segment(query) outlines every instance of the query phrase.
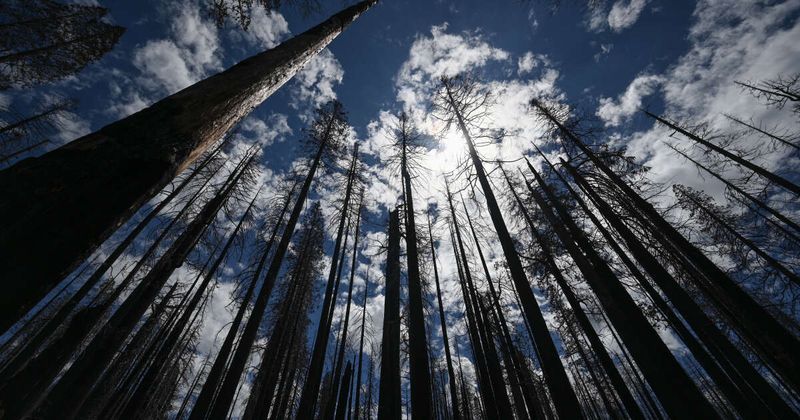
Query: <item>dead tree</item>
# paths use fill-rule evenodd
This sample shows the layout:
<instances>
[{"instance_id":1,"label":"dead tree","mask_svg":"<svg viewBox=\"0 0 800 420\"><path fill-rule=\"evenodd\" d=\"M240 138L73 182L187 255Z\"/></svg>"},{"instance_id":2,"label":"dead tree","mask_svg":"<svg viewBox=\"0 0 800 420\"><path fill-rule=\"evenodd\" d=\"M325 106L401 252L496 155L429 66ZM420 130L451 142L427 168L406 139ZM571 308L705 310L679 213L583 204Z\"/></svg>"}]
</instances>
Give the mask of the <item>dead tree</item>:
<instances>
[{"instance_id":1,"label":"dead tree","mask_svg":"<svg viewBox=\"0 0 800 420\"><path fill-rule=\"evenodd\" d=\"M341 153L341 148L347 134L347 125L345 113L341 104L335 101L319 109L310 129L307 130L306 140L311 147L317 147L315 152L282 236L265 276L260 290L224 377L220 384L205 384L193 408L190 418L194 419L223 416L227 414L236 392L237 385L244 370L266 309L269 298L279 273L290 242L318 168L326 160L332 160Z\"/></svg>"},{"instance_id":2,"label":"dead tree","mask_svg":"<svg viewBox=\"0 0 800 420\"><path fill-rule=\"evenodd\" d=\"M5 193L0 208L0 218L9 222L0 235L0 248L7 250L0 257L0 271L4 273L4 292L0 307L13 309L16 314L23 313L49 292L68 271L97 247L123 222L249 113L288 80L364 11L378 0L365 0L338 13L322 23L272 49L242 61L224 72L203 80L136 113L35 159L28 159L0 172L0 189Z\"/></svg>"},{"instance_id":3,"label":"dead tree","mask_svg":"<svg viewBox=\"0 0 800 420\"><path fill-rule=\"evenodd\" d=\"M78 72L92 62L97 61L114 47L124 32L124 28L108 23L104 18L109 11L103 7L79 4L64 4L50 0L37 0L27 1L11 0L0 9L0 90L16 87L28 87L65 78Z\"/></svg>"},{"instance_id":4,"label":"dead tree","mask_svg":"<svg viewBox=\"0 0 800 420\"><path fill-rule=\"evenodd\" d=\"M439 94L438 105L442 118L449 123L455 123L465 140L475 172L486 200L491 219L500 241L513 281L521 300L524 314L532 328L534 344L542 360L542 367L548 388L553 399L559 416L567 418L580 418L577 399L570 383L548 329L544 318L534 295L494 194L469 130L470 120L478 120L485 111L485 105L488 101L488 95L480 90L477 83L463 76L455 79L443 78Z\"/></svg>"},{"instance_id":5,"label":"dead tree","mask_svg":"<svg viewBox=\"0 0 800 420\"><path fill-rule=\"evenodd\" d=\"M388 238L388 246L385 270L386 274L385 299L380 374L378 418L382 420L399 420L402 413L401 402L400 349L400 225L398 210L394 209L389 215Z\"/></svg>"}]
</instances>

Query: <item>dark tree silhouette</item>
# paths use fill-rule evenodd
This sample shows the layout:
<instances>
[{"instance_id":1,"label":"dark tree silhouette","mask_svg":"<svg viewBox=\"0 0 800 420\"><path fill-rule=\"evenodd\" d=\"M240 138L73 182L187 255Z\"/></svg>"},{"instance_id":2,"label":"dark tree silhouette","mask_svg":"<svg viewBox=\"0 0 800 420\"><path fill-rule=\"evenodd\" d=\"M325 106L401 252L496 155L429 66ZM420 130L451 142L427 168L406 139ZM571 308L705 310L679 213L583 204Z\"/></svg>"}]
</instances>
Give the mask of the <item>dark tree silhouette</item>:
<instances>
[{"instance_id":1,"label":"dark tree silhouette","mask_svg":"<svg viewBox=\"0 0 800 420\"><path fill-rule=\"evenodd\" d=\"M394 209L389 215L388 236L388 245L385 272L386 272L385 299L380 374L378 418L384 420L399 420L402 413L401 402L400 349L400 225L398 210Z\"/></svg>"},{"instance_id":2,"label":"dark tree silhouette","mask_svg":"<svg viewBox=\"0 0 800 420\"><path fill-rule=\"evenodd\" d=\"M373 5L377 0L365 0L338 13L322 23L272 49L242 61L224 72L201 81L134 114L35 159L28 159L0 172L0 190L5 192L0 208L0 218L11 222L0 236L0 249L9 250L0 256L0 269L4 273L2 285L6 291L0 305L19 314L24 313L53 288L62 276L104 240L142 204L153 196L291 77L363 12Z\"/></svg>"},{"instance_id":3,"label":"dark tree silhouette","mask_svg":"<svg viewBox=\"0 0 800 420\"><path fill-rule=\"evenodd\" d=\"M16 87L26 87L62 79L78 72L91 63L98 60L115 46L125 29L107 22L105 17L109 11L105 8L97 6L79 4L64 4L51 0L10 0L0 8L0 90Z\"/></svg>"}]
</instances>

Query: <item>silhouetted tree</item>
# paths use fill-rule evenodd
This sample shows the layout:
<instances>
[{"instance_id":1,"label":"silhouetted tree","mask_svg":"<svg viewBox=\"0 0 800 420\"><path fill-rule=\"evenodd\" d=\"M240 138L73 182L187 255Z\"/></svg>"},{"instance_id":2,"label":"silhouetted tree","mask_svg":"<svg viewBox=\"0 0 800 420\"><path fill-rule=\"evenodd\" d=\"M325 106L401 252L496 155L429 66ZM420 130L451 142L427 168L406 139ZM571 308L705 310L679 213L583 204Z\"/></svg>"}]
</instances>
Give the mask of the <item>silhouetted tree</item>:
<instances>
[{"instance_id":1,"label":"silhouetted tree","mask_svg":"<svg viewBox=\"0 0 800 420\"><path fill-rule=\"evenodd\" d=\"M38 84L63 79L80 71L90 63L98 60L115 46L125 29L109 23L104 18L109 10L98 6L79 4L64 4L50 0L32 0L28 1L10 0L0 8L0 90L16 87L27 87Z\"/></svg>"},{"instance_id":2,"label":"silhouetted tree","mask_svg":"<svg viewBox=\"0 0 800 420\"><path fill-rule=\"evenodd\" d=\"M402 413L401 402L400 349L400 225L398 210L395 209L389 213L388 238L388 244L386 264L385 300L382 343L379 393L378 418L382 420L399 420Z\"/></svg>"}]
</instances>

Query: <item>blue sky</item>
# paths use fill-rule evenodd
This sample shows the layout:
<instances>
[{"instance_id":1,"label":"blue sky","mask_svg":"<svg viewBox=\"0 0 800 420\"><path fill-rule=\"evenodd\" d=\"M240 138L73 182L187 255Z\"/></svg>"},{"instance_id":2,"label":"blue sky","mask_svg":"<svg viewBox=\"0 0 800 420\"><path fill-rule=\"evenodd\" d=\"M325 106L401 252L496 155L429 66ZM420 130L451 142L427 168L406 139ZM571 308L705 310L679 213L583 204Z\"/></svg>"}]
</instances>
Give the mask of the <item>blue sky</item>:
<instances>
[{"instance_id":1,"label":"blue sky","mask_svg":"<svg viewBox=\"0 0 800 420\"><path fill-rule=\"evenodd\" d=\"M627 145L639 161L652 167L651 176L656 181L685 183L721 197L722 186L697 176L697 172L662 146L667 133L635 114L641 106L676 116L703 119L720 126L722 111L779 124L796 124L796 118L784 112L768 112L733 86L733 80L755 80L796 72L800 65L800 1L713 0L685 1L645 0L607 0L591 11L579 1L565 1L555 12L548 1L464 1L384 0L350 26L323 53L254 112L243 124L241 139L266 141L263 168L280 174L297 160L297 141L313 107L335 97L345 105L357 140L366 154L367 200L372 225L368 227L365 254L372 254L383 237L381 222L399 197L399 179L384 165L391 115L405 107L422 131L438 141L423 159L430 181L418 182L417 209L434 202L441 208L441 172L452 170L464 154L463 143L453 132L445 132L429 114L431 86L439 75L475 71L498 100L490 124L517 132L514 137L480 149L485 158L515 159L530 150L530 141L542 141L543 130L531 121L524 104L534 95L576 105L606 126L608 142ZM231 23L218 30L195 0L98 1L110 10L112 20L128 29L113 52L71 79L32 91L1 93L0 102L24 110L55 93L79 99L80 107L63 121L60 137L64 143L124 116L308 28L344 6L340 1L325 2L322 12L306 17L291 9L268 13L257 9L249 33ZM442 242L439 251L446 305L452 314L453 330L458 334L459 295L450 245ZM225 308L231 288L222 287L215 298L207 330L212 337L230 316ZM383 292L379 286L367 301L375 338L380 336ZM764 165L779 171L797 164L778 151L761 158ZM317 185L327 215L331 211L325 195L335 181L322 176ZM494 238L488 234L484 248L492 262L500 260ZM364 256L357 279L360 288L368 266ZM373 262L371 279L380 279L380 260ZM469 203L477 211L481 203Z\"/></svg>"}]
</instances>

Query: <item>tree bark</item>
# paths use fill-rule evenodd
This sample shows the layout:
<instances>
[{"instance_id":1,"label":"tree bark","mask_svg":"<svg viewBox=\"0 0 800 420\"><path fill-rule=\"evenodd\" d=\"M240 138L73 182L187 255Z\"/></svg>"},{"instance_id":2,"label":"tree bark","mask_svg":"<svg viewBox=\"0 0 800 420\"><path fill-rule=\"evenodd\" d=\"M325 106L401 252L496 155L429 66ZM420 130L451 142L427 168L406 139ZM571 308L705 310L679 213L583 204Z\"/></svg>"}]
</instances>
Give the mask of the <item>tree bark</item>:
<instances>
[{"instance_id":1,"label":"tree bark","mask_svg":"<svg viewBox=\"0 0 800 420\"><path fill-rule=\"evenodd\" d=\"M385 306L384 312L379 397L378 420L399 420L402 412L401 407L400 347L400 267L399 263L400 253L400 238L398 210L396 209L389 213L388 242L388 250L386 262Z\"/></svg>"}]
</instances>

